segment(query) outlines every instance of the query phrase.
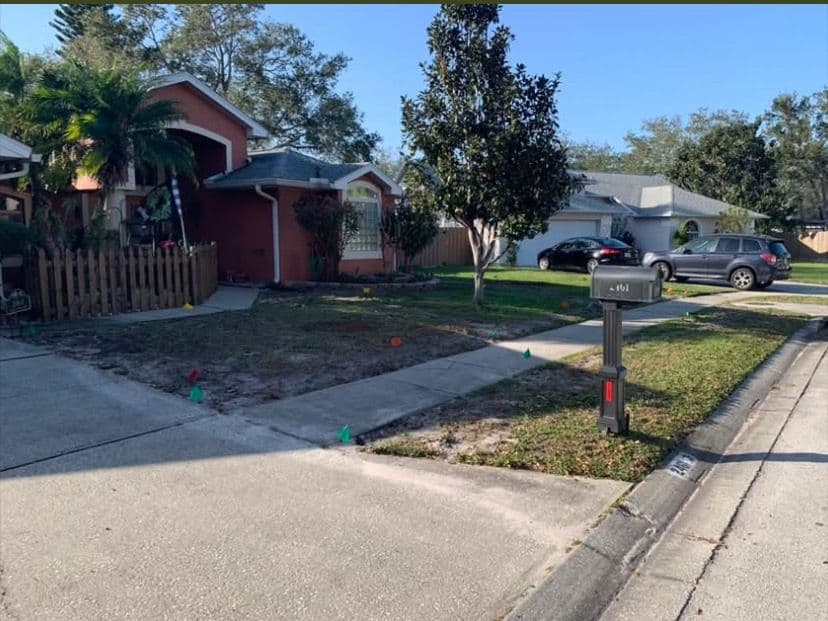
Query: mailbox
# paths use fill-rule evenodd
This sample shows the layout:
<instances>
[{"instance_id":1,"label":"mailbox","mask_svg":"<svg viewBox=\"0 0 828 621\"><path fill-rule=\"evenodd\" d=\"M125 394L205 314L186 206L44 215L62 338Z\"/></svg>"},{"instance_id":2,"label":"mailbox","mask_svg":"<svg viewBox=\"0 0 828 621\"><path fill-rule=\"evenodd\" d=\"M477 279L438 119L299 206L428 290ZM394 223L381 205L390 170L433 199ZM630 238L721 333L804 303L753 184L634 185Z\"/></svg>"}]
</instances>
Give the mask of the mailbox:
<instances>
[{"instance_id":1,"label":"mailbox","mask_svg":"<svg viewBox=\"0 0 828 621\"><path fill-rule=\"evenodd\" d=\"M601 378L601 404L599 408L598 427L603 431L623 435L629 431L629 418L625 406L625 396L626 370L622 363L622 315L621 306L625 303L647 303L657 301L662 296L662 272L656 267L649 268L612 266L600 266L593 272L591 284L591 297L600 300L603 308L603 365L599 374Z\"/></svg>"},{"instance_id":2,"label":"mailbox","mask_svg":"<svg viewBox=\"0 0 828 621\"><path fill-rule=\"evenodd\" d=\"M662 294L662 272L657 268L632 267L616 266L598 266L592 274L591 287L591 297L599 300L623 303L649 303L658 300Z\"/></svg>"}]
</instances>

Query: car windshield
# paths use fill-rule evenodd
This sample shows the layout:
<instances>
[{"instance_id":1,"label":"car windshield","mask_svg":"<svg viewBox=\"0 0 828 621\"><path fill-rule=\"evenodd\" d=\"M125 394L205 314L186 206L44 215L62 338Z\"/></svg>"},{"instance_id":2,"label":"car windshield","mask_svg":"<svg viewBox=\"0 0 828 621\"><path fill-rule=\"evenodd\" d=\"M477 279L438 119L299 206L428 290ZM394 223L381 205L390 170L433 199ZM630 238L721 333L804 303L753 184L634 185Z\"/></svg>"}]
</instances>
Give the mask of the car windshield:
<instances>
[{"instance_id":1,"label":"car windshield","mask_svg":"<svg viewBox=\"0 0 828 621\"><path fill-rule=\"evenodd\" d=\"M599 241L603 246L611 248L626 249L631 247L625 243L615 239L611 238L603 238Z\"/></svg>"},{"instance_id":2,"label":"car windshield","mask_svg":"<svg viewBox=\"0 0 828 621\"><path fill-rule=\"evenodd\" d=\"M783 243L778 241L770 242L769 248L772 253L777 256L787 256L790 254L787 249Z\"/></svg>"}]
</instances>

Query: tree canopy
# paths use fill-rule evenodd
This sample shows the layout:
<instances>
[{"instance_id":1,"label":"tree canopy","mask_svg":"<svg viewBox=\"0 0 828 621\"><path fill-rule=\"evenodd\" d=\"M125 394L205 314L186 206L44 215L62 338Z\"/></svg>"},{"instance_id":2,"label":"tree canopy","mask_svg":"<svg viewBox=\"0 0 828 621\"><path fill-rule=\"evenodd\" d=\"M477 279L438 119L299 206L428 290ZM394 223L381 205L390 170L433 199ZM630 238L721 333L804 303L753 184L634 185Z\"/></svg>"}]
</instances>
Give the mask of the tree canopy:
<instances>
[{"instance_id":1,"label":"tree canopy","mask_svg":"<svg viewBox=\"0 0 828 621\"><path fill-rule=\"evenodd\" d=\"M86 22L90 15L96 13L106 18L110 23L114 23L115 19L112 15L113 4L79 4L68 3L59 5L55 11L55 19L48 23L56 30L56 37L59 42L64 45L74 39L81 36L85 33Z\"/></svg>"},{"instance_id":2,"label":"tree canopy","mask_svg":"<svg viewBox=\"0 0 828 621\"><path fill-rule=\"evenodd\" d=\"M577 184L567 172L566 151L560 140L555 99L560 77L530 76L523 65L510 66L507 56L512 36L508 28L499 23L500 7L494 4L443 5L428 29L429 62L421 65L427 87L414 98L403 98L403 136L415 171L425 171L419 185L427 190L423 198L431 202L432 211L442 211L467 228L475 266L475 303L482 304L485 271L507 249L498 242L534 236L546 230L549 217L564 205ZM439 182L432 183L432 174Z\"/></svg>"},{"instance_id":3,"label":"tree canopy","mask_svg":"<svg viewBox=\"0 0 828 621\"><path fill-rule=\"evenodd\" d=\"M706 133L697 143L687 139L679 148L673 163L667 172L668 177L681 187L728 203L735 206L759 212L769 216L771 220L762 222L763 227L778 226L787 227L789 212L782 203L777 187L776 163L767 148L765 140L759 133L760 120L751 123L737 122L715 128Z\"/></svg>"},{"instance_id":4,"label":"tree canopy","mask_svg":"<svg viewBox=\"0 0 828 621\"><path fill-rule=\"evenodd\" d=\"M348 161L368 161L380 139L378 134L368 131L350 93L338 91L337 85L350 60L343 54L328 55L317 51L313 42L296 27L263 18L263 4L117 4L122 16L113 26L87 16L82 35L65 47L64 54L76 57L100 68L142 69L150 74L189 71L263 124L273 136L269 146L289 146Z\"/></svg>"}]
</instances>

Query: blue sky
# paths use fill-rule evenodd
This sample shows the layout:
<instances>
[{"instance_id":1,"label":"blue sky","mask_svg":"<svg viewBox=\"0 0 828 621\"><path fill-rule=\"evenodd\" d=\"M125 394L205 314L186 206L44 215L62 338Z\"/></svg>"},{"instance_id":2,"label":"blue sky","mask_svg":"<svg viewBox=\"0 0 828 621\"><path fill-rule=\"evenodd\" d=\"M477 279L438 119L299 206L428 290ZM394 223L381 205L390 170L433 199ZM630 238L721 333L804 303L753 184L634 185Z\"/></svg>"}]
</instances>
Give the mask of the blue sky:
<instances>
[{"instance_id":1,"label":"blue sky","mask_svg":"<svg viewBox=\"0 0 828 621\"><path fill-rule=\"evenodd\" d=\"M559 105L561 126L576 141L606 142L621 149L625 132L639 128L642 120L662 115L685 115L701 107L742 110L752 115L762 113L779 92L812 93L828 84L828 7L816 5L629 5L505 5L501 17L516 37L512 49L512 60L524 63L532 73L562 73ZM427 59L425 31L438 5L269 5L265 11L272 19L295 24L314 41L321 52L344 52L353 59L340 84L342 89L352 91L369 129L377 131L384 137L383 146L394 151L400 144L400 95L415 95L423 84L417 63ZM12 5L0 5L0 28L26 51L40 51L54 43L52 27L47 26L56 5Z\"/></svg>"}]
</instances>

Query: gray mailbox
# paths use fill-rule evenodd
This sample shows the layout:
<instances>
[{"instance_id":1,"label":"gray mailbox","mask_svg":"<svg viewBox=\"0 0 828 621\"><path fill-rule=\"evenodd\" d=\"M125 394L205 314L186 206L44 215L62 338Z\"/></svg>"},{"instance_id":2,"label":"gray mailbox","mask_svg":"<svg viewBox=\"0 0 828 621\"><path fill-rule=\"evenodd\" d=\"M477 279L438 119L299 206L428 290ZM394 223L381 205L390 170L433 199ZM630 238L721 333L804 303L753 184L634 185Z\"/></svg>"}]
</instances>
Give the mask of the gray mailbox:
<instances>
[{"instance_id":1,"label":"gray mailbox","mask_svg":"<svg viewBox=\"0 0 828 621\"><path fill-rule=\"evenodd\" d=\"M657 301L662 296L662 273L656 268L646 268L611 266L600 266L593 272L591 284L591 297L600 300L603 308L603 365L599 375L602 379L601 396L598 424L600 429L617 434L627 434L629 427L629 418L625 409L625 390L626 370L622 363L622 317L621 304L626 303L645 303Z\"/></svg>"},{"instance_id":2,"label":"gray mailbox","mask_svg":"<svg viewBox=\"0 0 828 621\"><path fill-rule=\"evenodd\" d=\"M593 273L591 284L591 297L603 301L609 301L635 303L647 303L652 302L660 298L662 294L662 275L660 270L655 267L650 268L614 266L598 266Z\"/></svg>"}]
</instances>

